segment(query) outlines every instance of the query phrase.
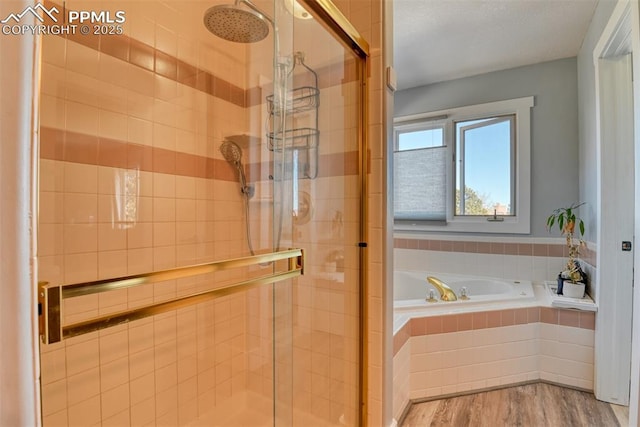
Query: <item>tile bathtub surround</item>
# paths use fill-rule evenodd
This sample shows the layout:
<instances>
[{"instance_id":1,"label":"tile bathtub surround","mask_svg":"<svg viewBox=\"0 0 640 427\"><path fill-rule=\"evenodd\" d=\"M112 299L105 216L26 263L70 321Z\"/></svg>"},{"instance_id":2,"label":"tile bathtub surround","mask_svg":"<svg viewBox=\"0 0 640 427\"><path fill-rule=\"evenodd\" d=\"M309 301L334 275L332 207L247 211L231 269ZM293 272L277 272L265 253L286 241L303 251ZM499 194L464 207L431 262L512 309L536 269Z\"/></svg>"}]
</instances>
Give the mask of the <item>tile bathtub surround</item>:
<instances>
[{"instance_id":1,"label":"tile bathtub surround","mask_svg":"<svg viewBox=\"0 0 640 427\"><path fill-rule=\"evenodd\" d=\"M401 393L406 389L407 378L399 374L409 375L409 399L417 399L445 395L527 381L543 380L589 390L593 389L593 357L595 318L594 313L561 310L544 307L526 308L410 319L394 336L394 366L402 371L394 374L394 389ZM403 413L407 403L406 399L394 399L393 414L397 417ZM406 373L407 351L409 352L409 374Z\"/></svg>"},{"instance_id":2,"label":"tile bathtub surround","mask_svg":"<svg viewBox=\"0 0 640 427\"><path fill-rule=\"evenodd\" d=\"M393 411L393 415L396 420L401 420L404 412L410 402L410 390L411 368L411 355L410 346L406 345L399 352L394 355L393 360L393 401L392 405Z\"/></svg>"},{"instance_id":3,"label":"tile bathtub surround","mask_svg":"<svg viewBox=\"0 0 640 427\"><path fill-rule=\"evenodd\" d=\"M405 344L411 337L411 320L409 320L394 334L393 339L393 354L394 356L402 349Z\"/></svg>"},{"instance_id":4,"label":"tile bathtub surround","mask_svg":"<svg viewBox=\"0 0 640 427\"><path fill-rule=\"evenodd\" d=\"M530 243L523 243L493 242L485 240L479 241L462 241L430 239L416 239L394 238L394 248L399 249L409 249L427 251L470 253L501 255L538 256L540 257L567 258L569 254L566 245L562 244ZM596 251L587 247L581 249L581 259L595 267L596 265Z\"/></svg>"},{"instance_id":5,"label":"tile bathtub surround","mask_svg":"<svg viewBox=\"0 0 640 427\"><path fill-rule=\"evenodd\" d=\"M411 337L494 328L524 324L541 323L579 328L590 330L595 330L595 313L590 312L566 310L547 307L530 307L521 308L460 314L410 318L394 335L393 348L395 355Z\"/></svg>"},{"instance_id":6,"label":"tile bathtub surround","mask_svg":"<svg viewBox=\"0 0 640 427\"><path fill-rule=\"evenodd\" d=\"M584 262L588 264L593 268L597 268L597 252L589 246L596 246L593 244L588 242L588 246L583 248L580 249L581 254L580 259Z\"/></svg>"}]
</instances>

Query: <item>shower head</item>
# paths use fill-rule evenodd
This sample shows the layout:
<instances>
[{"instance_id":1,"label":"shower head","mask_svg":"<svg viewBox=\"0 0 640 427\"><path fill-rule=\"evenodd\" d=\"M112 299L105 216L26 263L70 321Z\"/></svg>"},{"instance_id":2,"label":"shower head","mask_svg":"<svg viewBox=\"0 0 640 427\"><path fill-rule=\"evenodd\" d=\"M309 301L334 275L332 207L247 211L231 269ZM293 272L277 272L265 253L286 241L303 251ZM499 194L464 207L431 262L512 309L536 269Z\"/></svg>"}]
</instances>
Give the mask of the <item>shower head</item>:
<instances>
[{"instance_id":1,"label":"shower head","mask_svg":"<svg viewBox=\"0 0 640 427\"><path fill-rule=\"evenodd\" d=\"M228 140L224 140L219 149L226 161L233 165L238 171L241 188L241 193L250 199L254 193L254 187L251 185L247 185L246 178L241 160L242 158L242 150L235 142Z\"/></svg>"},{"instance_id":2,"label":"shower head","mask_svg":"<svg viewBox=\"0 0 640 427\"><path fill-rule=\"evenodd\" d=\"M269 24L273 24L271 19L248 0L237 0L235 4L231 5L219 5L209 8L204 15L204 25L210 32L217 36L229 41L241 43L254 43L262 40L269 34ZM240 3L246 4L251 10L240 7Z\"/></svg>"},{"instance_id":3,"label":"shower head","mask_svg":"<svg viewBox=\"0 0 640 427\"><path fill-rule=\"evenodd\" d=\"M229 140L225 140L220 146L220 151L225 159L230 163L234 164L237 168L241 163L242 155L242 151L240 147L234 142Z\"/></svg>"}]
</instances>

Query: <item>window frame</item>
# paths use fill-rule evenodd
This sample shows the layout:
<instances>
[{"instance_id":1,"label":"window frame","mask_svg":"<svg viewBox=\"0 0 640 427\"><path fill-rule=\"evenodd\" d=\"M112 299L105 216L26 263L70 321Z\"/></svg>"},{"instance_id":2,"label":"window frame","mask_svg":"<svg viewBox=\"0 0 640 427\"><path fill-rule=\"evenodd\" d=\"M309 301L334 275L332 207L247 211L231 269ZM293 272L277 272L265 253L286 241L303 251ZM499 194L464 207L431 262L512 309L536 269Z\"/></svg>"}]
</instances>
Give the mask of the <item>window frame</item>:
<instances>
[{"instance_id":1,"label":"window frame","mask_svg":"<svg viewBox=\"0 0 640 427\"><path fill-rule=\"evenodd\" d=\"M424 232L428 231L521 234L530 234L531 202L531 110L535 103L533 96L480 104L399 117L394 119L394 149L397 149L397 129L420 128L420 124L428 126L437 121L445 121L444 143L449 159L446 170L446 184L447 210L445 223L425 221L402 221L394 220L394 232ZM465 216L455 215L455 131L454 127L456 122L485 118L492 116L515 115L515 174L512 178L515 182L514 212L511 216L498 216L499 220L494 221L492 215L482 216Z\"/></svg>"}]
</instances>

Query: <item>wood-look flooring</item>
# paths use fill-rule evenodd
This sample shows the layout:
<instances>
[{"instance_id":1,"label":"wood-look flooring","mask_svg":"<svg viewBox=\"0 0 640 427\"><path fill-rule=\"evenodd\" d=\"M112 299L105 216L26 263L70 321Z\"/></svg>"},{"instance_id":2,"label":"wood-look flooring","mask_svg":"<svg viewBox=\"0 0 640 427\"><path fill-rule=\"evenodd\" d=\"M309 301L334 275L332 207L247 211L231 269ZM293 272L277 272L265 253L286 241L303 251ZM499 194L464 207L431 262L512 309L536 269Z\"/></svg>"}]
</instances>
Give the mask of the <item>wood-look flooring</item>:
<instances>
[{"instance_id":1,"label":"wood-look flooring","mask_svg":"<svg viewBox=\"0 0 640 427\"><path fill-rule=\"evenodd\" d=\"M445 426L459 427L476 426L499 427L503 426L542 427L574 427L583 426L606 427L621 426L608 403L597 401L593 394L544 383L535 383L438 400L414 404L402 423L402 427Z\"/></svg>"}]
</instances>

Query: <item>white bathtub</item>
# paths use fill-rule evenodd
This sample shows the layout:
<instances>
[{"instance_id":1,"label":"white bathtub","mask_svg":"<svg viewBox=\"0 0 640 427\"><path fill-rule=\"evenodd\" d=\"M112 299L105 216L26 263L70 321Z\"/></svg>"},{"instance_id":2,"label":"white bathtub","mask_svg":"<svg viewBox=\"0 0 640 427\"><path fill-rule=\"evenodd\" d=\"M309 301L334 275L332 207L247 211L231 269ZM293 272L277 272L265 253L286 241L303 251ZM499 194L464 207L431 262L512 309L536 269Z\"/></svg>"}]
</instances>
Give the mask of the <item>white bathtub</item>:
<instances>
[{"instance_id":1,"label":"white bathtub","mask_svg":"<svg viewBox=\"0 0 640 427\"><path fill-rule=\"evenodd\" d=\"M456 275L440 273L417 271L394 271L394 310L419 309L453 312L482 310L484 305L488 309L493 309L496 305L502 306L506 303L513 303L518 306L522 303L528 304L536 300L531 281L522 280L510 281L502 279ZM436 300L440 298L438 291L426 280L428 276L436 277L453 289L459 299L451 302L438 301L437 303L430 303L426 301L430 289L434 289ZM460 300L462 286L467 288L468 300Z\"/></svg>"}]
</instances>

